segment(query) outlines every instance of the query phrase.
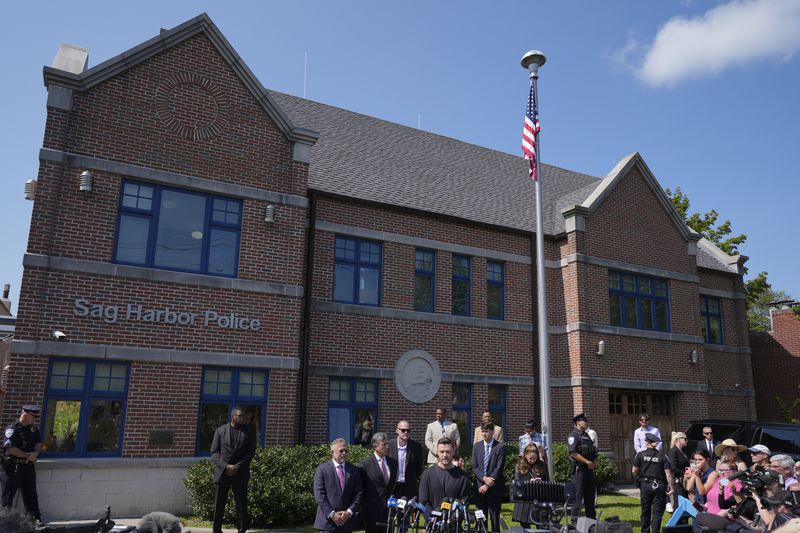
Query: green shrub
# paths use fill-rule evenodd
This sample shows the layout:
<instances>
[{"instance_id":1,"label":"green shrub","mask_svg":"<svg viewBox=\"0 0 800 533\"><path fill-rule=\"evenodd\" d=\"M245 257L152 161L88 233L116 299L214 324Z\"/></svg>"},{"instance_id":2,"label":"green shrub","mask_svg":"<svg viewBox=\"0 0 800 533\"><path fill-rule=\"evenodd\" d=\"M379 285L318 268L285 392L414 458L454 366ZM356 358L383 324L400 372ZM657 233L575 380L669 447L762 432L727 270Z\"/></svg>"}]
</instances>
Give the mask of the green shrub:
<instances>
[{"instance_id":1,"label":"green shrub","mask_svg":"<svg viewBox=\"0 0 800 533\"><path fill-rule=\"evenodd\" d=\"M271 446L257 451L252 463L247 505L252 524L262 527L273 526L307 525L312 523L316 512L316 504L312 492L314 472L318 465L330 459L329 444L319 445ZM214 486L212 477L214 468L210 460L203 460L190 468L183 482L187 489L190 508L193 515L209 520L213 517ZM554 465L554 476L556 481L569 481L568 453L565 444L558 442L553 445ZM612 481L616 475L616 466L601 455L597 468L598 486L603 487ZM519 448L516 442L506 443L505 482L513 479ZM348 461L356 465L371 454L371 449L349 445ZM234 500L231 494L226 506L225 523L233 523L235 516ZM465 458L465 469L471 478L471 456Z\"/></svg>"},{"instance_id":2,"label":"green shrub","mask_svg":"<svg viewBox=\"0 0 800 533\"><path fill-rule=\"evenodd\" d=\"M258 450L252 462L247 504L251 523L259 526L311 524L317 510L312 491L314 473L317 466L330 458L330 446L324 445L271 446ZM204 460L190 468L184 481L192 514L209 520L213 518L214 485L212 476L214 467L210 460ZM348 446L348 461L357 465L371 453L371 449L354 446ZM228 499L225 515L225 523L233 523L235 519L234 501L232 495Z\"/></svg>"}]
</instances>

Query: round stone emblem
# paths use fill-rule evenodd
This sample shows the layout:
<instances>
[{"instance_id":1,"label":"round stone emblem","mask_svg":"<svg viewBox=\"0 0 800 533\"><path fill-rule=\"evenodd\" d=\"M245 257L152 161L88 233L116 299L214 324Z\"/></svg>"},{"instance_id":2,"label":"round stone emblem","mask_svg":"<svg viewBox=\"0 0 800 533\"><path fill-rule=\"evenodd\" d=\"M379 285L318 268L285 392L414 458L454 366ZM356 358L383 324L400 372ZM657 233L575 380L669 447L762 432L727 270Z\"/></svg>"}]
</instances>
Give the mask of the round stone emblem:
<instances>
[{"instance_id":1,"label":"round stone emblem","mask_svg":"<svg viewBox=\"0 0 800 533\"><path fill-rule=\"evenodd\" d=\"M212 81L204 76L194 73L183 73L165 79L156 90L155 100L158 117L167 128L182 137L193 140L208 139L221 133L227 121L228 111L228 102L225 93Z\"/></svg>"},{"instance_id":2,"label":"round stone emblem","mask_svg":"<svg viewBox=\"0 0 800 533\"><path fill-rule=\"evenodd\" d=\"M423 350L411 350L400 356L395 369L395 379L396 387L405 398L414 403L423 403L432 399L438 391L441 383L441 373L438 363L432 355Z\"/></svg>"}]
</instances>

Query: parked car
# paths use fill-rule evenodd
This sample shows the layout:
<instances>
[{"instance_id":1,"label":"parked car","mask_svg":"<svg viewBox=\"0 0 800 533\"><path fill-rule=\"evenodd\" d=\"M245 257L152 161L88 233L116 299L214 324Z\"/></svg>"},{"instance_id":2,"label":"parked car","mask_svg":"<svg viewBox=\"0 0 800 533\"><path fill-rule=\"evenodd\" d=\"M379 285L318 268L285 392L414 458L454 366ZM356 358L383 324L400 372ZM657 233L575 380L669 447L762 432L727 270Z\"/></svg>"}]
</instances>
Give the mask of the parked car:
<instances>
[{"instance_id":1,"label":"parked car","mask_svg":"<svg viewBox=\"0 0 800 533\"><path fill-rule=\"evenodd\" d=\"M780 453L790 454L796 460L800 460L800 425L780 423L716 419L704 419L691 422L689 428L685 431L688 441L687 450L694 451L699 441L703 440L702 428L708 426L713 429L715 440L720 441L731 437L736 443L751 447L757 444L762 444L768 447L773 454ZM749 464L749 455L746 451L742 455Z\"/></svg>"}]
</instances>

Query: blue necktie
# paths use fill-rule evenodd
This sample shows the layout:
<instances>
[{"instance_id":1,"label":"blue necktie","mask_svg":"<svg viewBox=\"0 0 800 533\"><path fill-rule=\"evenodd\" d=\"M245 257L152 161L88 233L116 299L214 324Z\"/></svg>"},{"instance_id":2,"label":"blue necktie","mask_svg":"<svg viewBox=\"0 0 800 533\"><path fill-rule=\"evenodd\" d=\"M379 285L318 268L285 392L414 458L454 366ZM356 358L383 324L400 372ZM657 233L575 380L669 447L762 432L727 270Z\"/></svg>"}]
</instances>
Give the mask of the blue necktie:
<instances>
[{"instance_id":1,"label":"blue necktie","mask_svg":"<svg viewBox=\"0 0 800 533\"><path fill-rule=\"evenodd\" d=\"M484 461L484 476L488 475L489 462L489 458L491 450L491 444L485 444Z\"/></svg>"}]
</instances>

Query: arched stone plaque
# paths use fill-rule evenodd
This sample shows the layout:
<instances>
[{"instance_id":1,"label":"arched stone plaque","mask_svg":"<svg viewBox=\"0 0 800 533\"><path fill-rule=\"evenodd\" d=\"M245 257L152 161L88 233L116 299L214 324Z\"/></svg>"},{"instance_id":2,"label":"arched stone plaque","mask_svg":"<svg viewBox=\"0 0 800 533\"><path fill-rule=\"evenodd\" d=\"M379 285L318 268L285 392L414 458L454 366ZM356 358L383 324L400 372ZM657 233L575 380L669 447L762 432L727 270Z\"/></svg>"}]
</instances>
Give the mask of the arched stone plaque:
<instances>
[{"instance_id":1,"label":"arched stone plaque","mask_svg":"<svg viewBox=\"0 0 800 533\"><path fill-rule=\"evenodd\" d=\"M441 383L441 372L435 357L423 350L411 350L400 356L395 369L395 379L396 387L405 398L414 403L423 403L432 399L438 391Z\"/></svg>"}]
</instances>

